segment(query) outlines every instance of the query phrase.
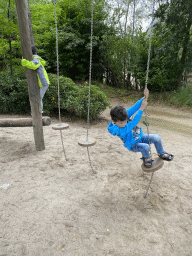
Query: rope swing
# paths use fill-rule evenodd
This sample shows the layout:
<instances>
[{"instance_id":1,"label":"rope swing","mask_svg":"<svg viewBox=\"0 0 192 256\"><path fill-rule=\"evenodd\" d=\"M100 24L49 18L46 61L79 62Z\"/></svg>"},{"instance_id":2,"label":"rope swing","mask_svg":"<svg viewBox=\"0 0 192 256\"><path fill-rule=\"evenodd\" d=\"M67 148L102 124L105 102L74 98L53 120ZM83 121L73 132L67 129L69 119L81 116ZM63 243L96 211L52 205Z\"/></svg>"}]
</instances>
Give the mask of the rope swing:
<instances>
[{"instance_id":1,"label":"rope swing","mask_svg":"<svg viewBox=\"0 0 192 256\"><path fill-rule=\"evenodd\" d=\"M148 56L147 67L146 75L145 88L146 90L148 83L149 68L150 60L151 49L152 35L153 28L154 16L155 4L155 0L153 2L152 20L151 25L150 37L149 44ZM156 157L154 161L155 161L155 163L152 167L148 168L145 167L143 163L142 163L141 167L143 171L148 172L152 172L152 176L155 170L156 171L163 167L163 163L164 164L163 160L158 157ZM145 113L145 117L147 129L148 139L148 143L150 147L150 154L152 158L151 147L149 136L149 130L148 117L147 108L146 106Z\"/></svg>"},{"instance_id":2,"label":"rope swing","mask_svg":"<svg viewBox=\"0 0 192 256\"><path fill-rule=\"evenodd\" d=\"M152 172L152 174L144 198L146 198L151 184L153 178L154 172L162 168L164 164L163 160L158 157L157 157L154 159L155 163L151 168L146 168L143 163L141 166L142 170L146 172ZM146 75L145 88L147 88L148 82L149 69L150 59L151 48L152 36L153 26L154 18L155 4L155 0L153 0L153 7L152 16L151 29L150 33L149 48L148 53L147 70ZM150 147L150 154L152 158L151 147L149 136L149 130L148 117L147 108L146 106L145 113L145 117L147 129L148 139L148 143Z\"/></svg>"},{"instance_id":3,"label":"rope swing","mask_svg":"<svg viewBox=\"0 0 192 256\"><path fill-rule=\"evenodd\" d=\"M54 7L55 23L56 39L56 48L57 64L57 75L58 91L58 104L59 120L59 124L57 124L53 126L52 127L53 130L60 130L61 140L64 154L65 158L66 162L67 160L66 153L65 151L63 139L62 130L69 128L69 125L67 124L61 123L61 119L60 102L60 93L59 76L59 61L58 44L58 35L57 22L56 5L56 0L54 0Z\"/></svg>"},{"instance_id":4,"label":"rope swing","mask_svg":"<svg viewBox=\"0 0 192 256\"><path fill-rule=\"evenodd\" d=\"M87 151L90 165L91 169L94 174L96 174L96 173L93 169L90 157L89 148L89 147L94 145L96 144L96 140L94 138L90 138L89 135L89 123L90 109L91 91L91 81L92 63L92 47L93 29L93 0L92 0L91 11L91 31L90 48L90 59L89 76L89 89L88 102L88 106L87 123L87 134L86 138L81 138L78 143L80 146L87 147Z\"/></svg>"}]
</instances>

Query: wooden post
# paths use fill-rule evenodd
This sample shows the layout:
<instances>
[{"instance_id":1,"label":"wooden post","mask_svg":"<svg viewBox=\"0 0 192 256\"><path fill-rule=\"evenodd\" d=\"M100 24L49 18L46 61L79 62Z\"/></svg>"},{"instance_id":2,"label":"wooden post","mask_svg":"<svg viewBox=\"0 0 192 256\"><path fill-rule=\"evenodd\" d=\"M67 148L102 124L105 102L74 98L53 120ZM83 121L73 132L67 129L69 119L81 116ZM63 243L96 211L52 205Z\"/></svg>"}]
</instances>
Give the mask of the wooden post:
<instances>
[{"instance_id":1,"label":"wooden post","mask_svg":"<svg viewBox=\"0 0 192 256\"><path fill-rule=\"evenodd\" d=\"M33 127L34 137L36 149L38 151L44 150L45 149L43 132L42 122L42 118L40 100L40 92L37 77L36 71L35 71L25 68L26 75L28 84L29 100L30 100L31 108L33 119ZM21 45L22 49L23 57L24 58L31 61L32 59L31 42L29 30L28 20L27 9L27 5L26 0L15 0L16 8L17 12L18 20L20 35Z\"/></svg>"},{"instance_id":2,"label":"wooden post","mask_svg":"<svg viewBox=\"0 0 192 256\"><path fill-rule=\"evenodd\" d=\"M33 33L33 29L31 19L31 14L29 4L29 0L26 0L27 6L27 11L28 19L29 29L30 35L31 45L35 45Z\"/></svg>"}]
</instances>

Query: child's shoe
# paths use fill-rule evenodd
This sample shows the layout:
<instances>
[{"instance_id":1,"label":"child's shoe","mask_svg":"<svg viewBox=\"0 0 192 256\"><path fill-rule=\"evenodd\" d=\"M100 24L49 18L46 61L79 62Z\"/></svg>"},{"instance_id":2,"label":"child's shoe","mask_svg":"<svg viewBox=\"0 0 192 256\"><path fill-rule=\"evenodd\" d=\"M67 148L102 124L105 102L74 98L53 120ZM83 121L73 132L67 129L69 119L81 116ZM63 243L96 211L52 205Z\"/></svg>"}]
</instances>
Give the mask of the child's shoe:
<instances>
[{"instance_id":1,"label":"child's shoe","mask_svg":"<svg viewBox=\"0 0 192 256\"><path fill-rule=\"evenodd\" d=\"M158 154L158 155L162 160L171 161L173 160L174 156L175 155L169 154L165 152L164 154Z\"/></svg>"},{"instance_id":2,"label":"child's shoe","mask_svg":"<svg viewBox=\"0 0 192 256\"><path fill-rule=\"evenodd\" d=\"M143 161L143 163L146 168L150 168L157 163L156 162L156 161L151 159L146 161L147 160L143 157L141 158Z\"/></svg>"}]
</instances>

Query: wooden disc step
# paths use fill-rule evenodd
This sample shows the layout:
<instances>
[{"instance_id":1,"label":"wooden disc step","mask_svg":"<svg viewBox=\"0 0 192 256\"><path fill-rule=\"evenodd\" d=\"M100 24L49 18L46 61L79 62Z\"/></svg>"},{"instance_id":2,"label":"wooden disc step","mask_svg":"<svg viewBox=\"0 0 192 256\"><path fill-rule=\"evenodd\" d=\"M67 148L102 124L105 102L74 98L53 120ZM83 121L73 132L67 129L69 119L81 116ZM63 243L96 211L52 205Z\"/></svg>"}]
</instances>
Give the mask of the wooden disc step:
<instances>
[{"instance_id":1,"label":"wooden disc step","mask_svg":"<svg viewBox=\"0 0 192 256\"><path fill-rule=\"evenodd\" d=\"M149 173L154 172L162 168L164 164L164 162L161 158L157 157L153 159L153 161L154 159L156 163L152 166L153 167L148 168L144 166L144 163L142 163L141 167L144 172L148 172Z\"/></svg>"},{"instance_id":2,"label":"wooden disc step","mask_svg":"<svg viewBox=\"0 0 192 256\"><path fill-rule=\"evenodd\" d=\"M63 123L59 124L57 124L52 126L52 129L55 130L64 130L70 127L68 126L70 125Z\"/></svg>"},{"instance_id":3,"label":"wooden disc step","mask_svg":"<svg viewBox=\"0 0 192 256\"><path fill-rule=\"evenodd\" d=\"M84 147L88 147L92 146L96 144L96 139L92 138L87 138L89 139L85 138L80 138L82 139L79 139L78 143L79 145Z\"/></svg>"}]
</instances>

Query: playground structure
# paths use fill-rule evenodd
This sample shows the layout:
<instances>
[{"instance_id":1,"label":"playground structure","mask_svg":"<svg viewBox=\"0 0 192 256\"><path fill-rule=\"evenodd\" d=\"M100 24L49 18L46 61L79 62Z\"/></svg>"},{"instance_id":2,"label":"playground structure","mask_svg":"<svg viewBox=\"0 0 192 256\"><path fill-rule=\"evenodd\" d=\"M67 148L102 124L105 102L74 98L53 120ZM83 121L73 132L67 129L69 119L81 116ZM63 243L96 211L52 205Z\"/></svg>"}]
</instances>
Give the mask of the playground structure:
<instances>
[{"instance_id":1,"label":"playground structure","mask_svg":"<svg viewBox=\"0 0 192 256\"><path fill-rule=\"evenodd\" d=\"M42 121L42 115L40 109L40 102L39 87L37 79L36 72L25 68L27 78L29 93L29 98L31 106L32 115L32 119L24 120L19 119L17 120L10 120L8 121L2 120L2 126L6 127L11 126L33 126L34 135L36 150L40 151L45 149L44 142L43 130L42 126L51 124L51 120L49 118L45 120L44 118ZM32 26L29 13L30 13L29 7L27 1L23 0L15 0L16 5L21 42L23 57L28 60L32 60L31 45L34 42L32 30ZM89 147L96 144L96 140L89 137L89 122L90 100L91 77L92 61L92 52L93 22L93 0L92 0L91 13L91 28L90 51L90 58L89 81L88 111L87 122L87 134L86 138L81 138L78 143L80 146L87 147L87 151L90 165L93 173L96 174L92 167L91 159L90 158ZM67 162L67 159L64 147L62 132L63 130L68 128L68 124L61 124L60 105L59 78L59 64L58 41L57 24L56 5L56 1L54 0L55 23L56 37L56 44L57 66L58 92L58 100L59 120L59 124L53 126L52 128L55 130L60 130L62 144L65 157ZM149 185L150 186L155 171L156 171L163 167L163 163L162 159L156 158L155 163L152 168L146 168L142 163L141 167L143 171L148 172L152 172L151 179ZM150 38L148 56L147 68L146 77L145 88L147 88L149 68L151 47L152 29L150 31ZM145 111L146 122L149 145L150 145L148 124L148 120L147 107ZM154 16L154 11L155 1L153 1L153 11L152 16ZM149 186L145 196L146 199L148 191ZM152 156L151 149L151 145L150 148L150 153ZM151 23L153 25L153 18Z\"/></svg>"}]
</instances>

